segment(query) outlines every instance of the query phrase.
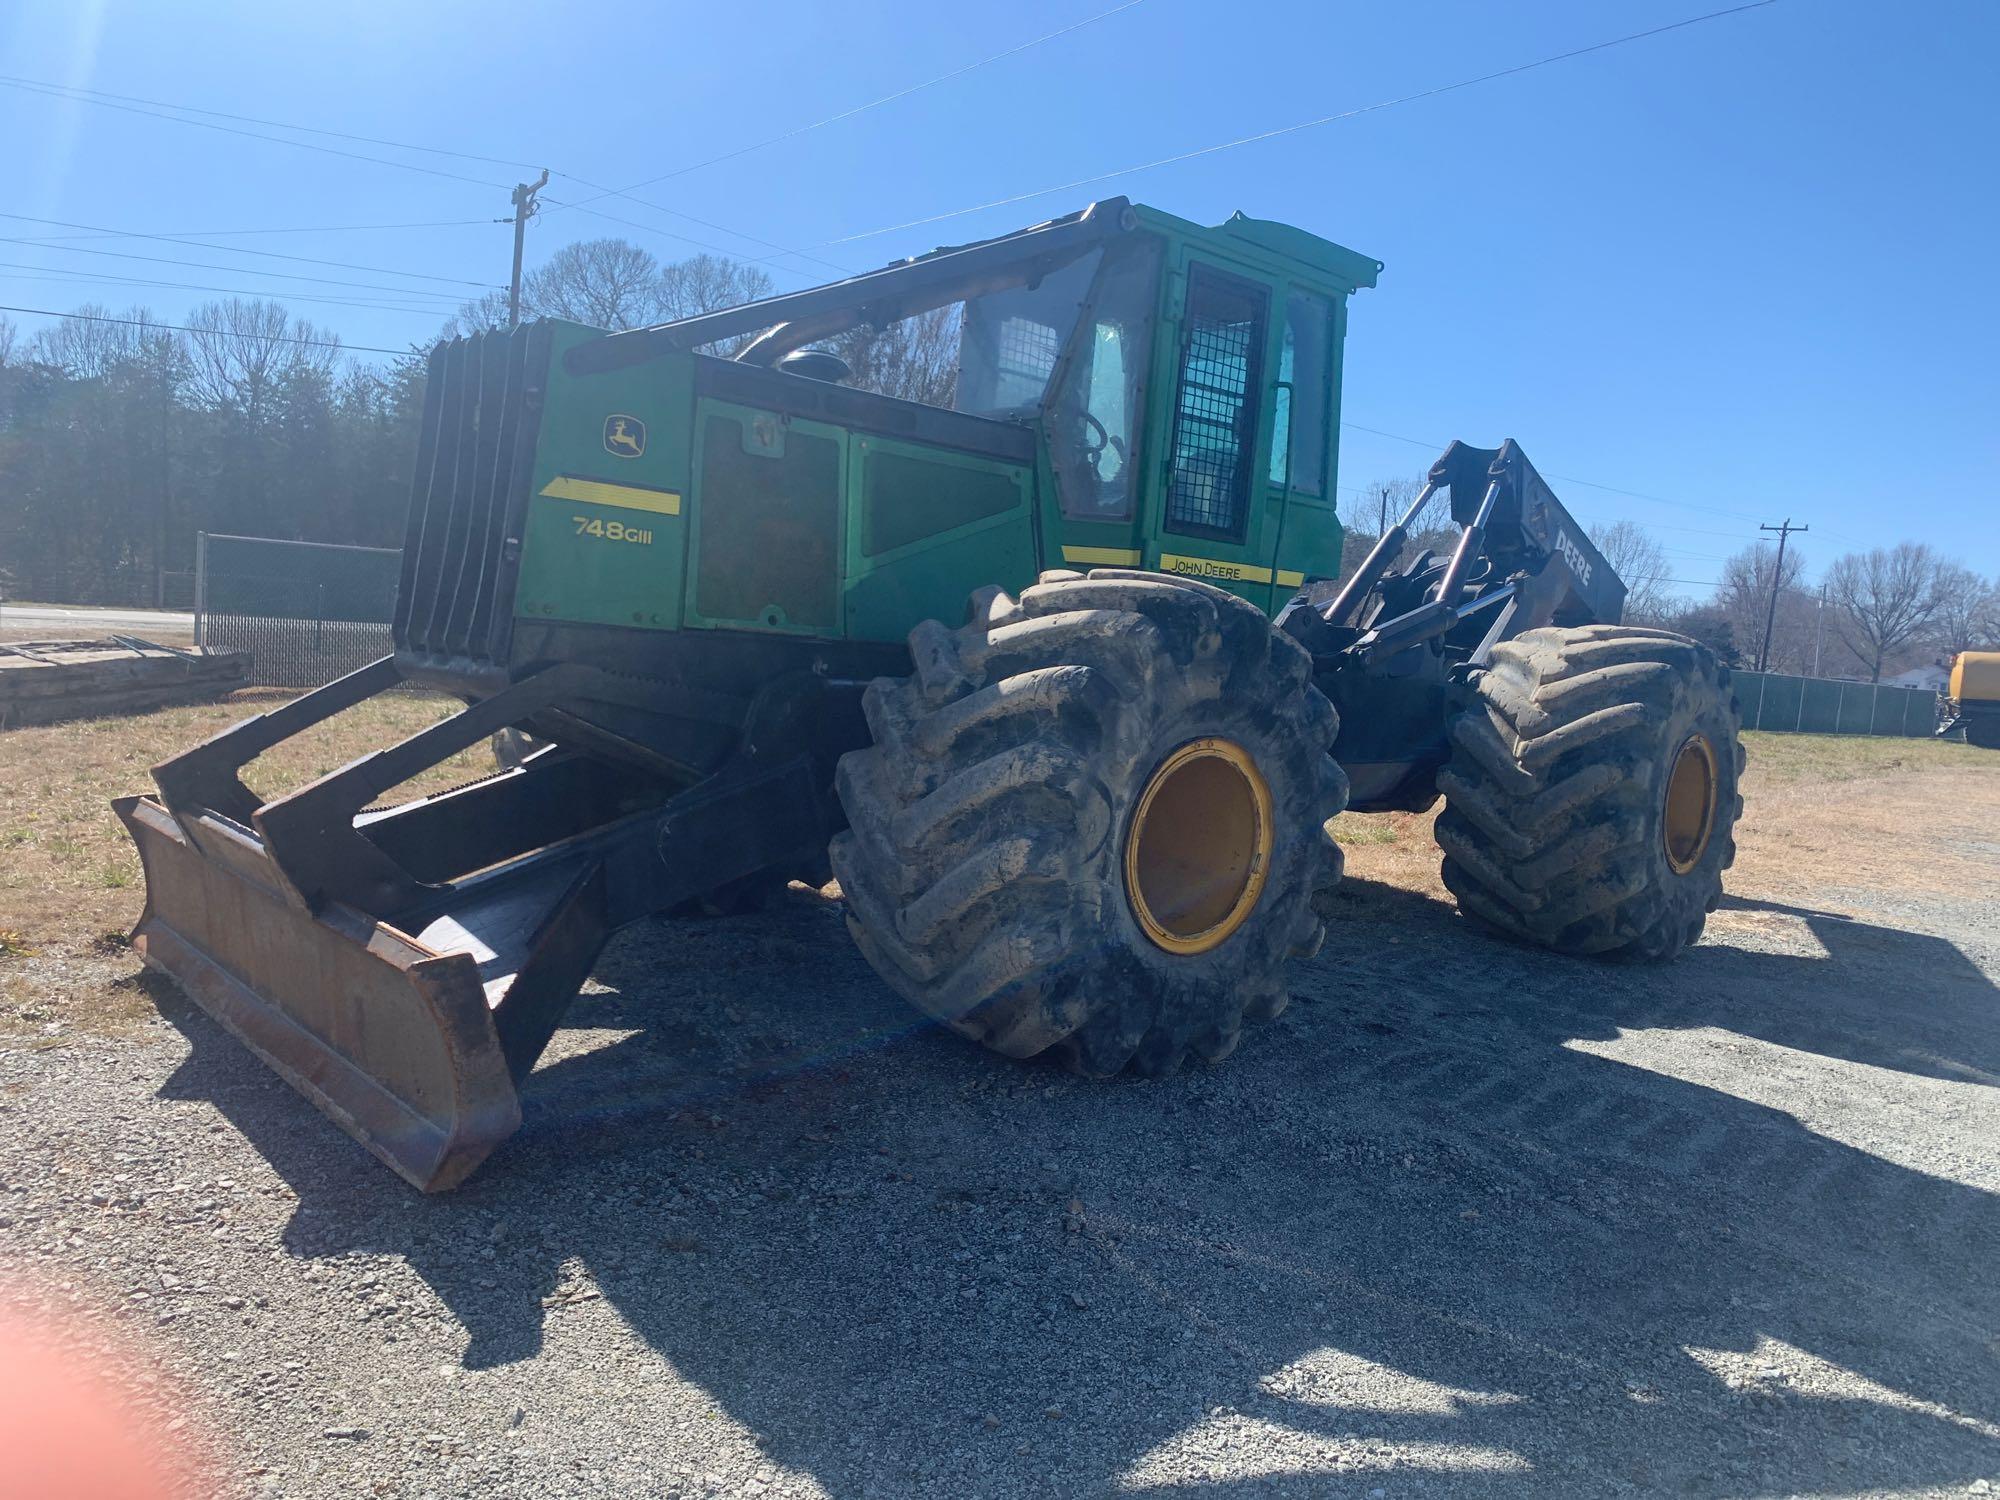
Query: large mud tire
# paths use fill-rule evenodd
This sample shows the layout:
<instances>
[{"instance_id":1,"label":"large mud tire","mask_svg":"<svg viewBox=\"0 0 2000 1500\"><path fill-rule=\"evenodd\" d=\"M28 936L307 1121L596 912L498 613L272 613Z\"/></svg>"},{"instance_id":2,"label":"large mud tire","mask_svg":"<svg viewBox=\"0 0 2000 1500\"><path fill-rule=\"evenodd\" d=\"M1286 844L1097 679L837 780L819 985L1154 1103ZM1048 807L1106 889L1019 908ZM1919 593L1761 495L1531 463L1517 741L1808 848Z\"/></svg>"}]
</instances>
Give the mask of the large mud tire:
<instances>
[{"instance_id":1,"label":"large mud tire","mask_svg":"<svg viewBox=\"0 0 2000 1500\"><path fill-rule=\"evenodd\" d=\"M1450 726L1453 759L1438 779L1447 803L1436 824L1444 881L1466 913L1504 933L1566 953L1665 961L1699 938L1734 856L1733 827L1742 810L1740 719L1727 670L1705 646L1678 634L1629 626L1536 629L1494 648L1490 665L1469 678ZM1709 815L1697 829L1688 812L1706 805Z\"/></svg>"},{"instance_id":2,"label":"large mud tire","mask_svg":"<svg viewBox=\"0 0 2000 1500\"><path fill-rule=\"evenodd\" d=\"M1311 897L1339 876L1339 853L1323 827L1345 804L1347 780L1327 754L1337 727L1332 706L1311 684L1308 657L1250 604L1213 586L1143 572L1048 573L1016 601L995 589L975 594L962 629L927 621L910 634L914 675L871 683L864 701L874 745L842 757L836 783L851 826L830 849L855 940L883 979L927 1014L1000 1053L1025 1058L1054 1049L1075 1070L1094 1076L1172 1073L1190 1051L1215 1062L1234 1049L1244 1015L1268 1019L1286 1005L1286 960L1315 952L1323 935ZM1127 890L1128 839L1147 788L1169 781L1176 753L1212 740L1241 748L1270 794L1259 886L1240 880L1230 920L1212 924L1204 951L1169 951L1150 935ZM1142 824L1163 827L1158 792Z\"/></svg>"}]
</instances>

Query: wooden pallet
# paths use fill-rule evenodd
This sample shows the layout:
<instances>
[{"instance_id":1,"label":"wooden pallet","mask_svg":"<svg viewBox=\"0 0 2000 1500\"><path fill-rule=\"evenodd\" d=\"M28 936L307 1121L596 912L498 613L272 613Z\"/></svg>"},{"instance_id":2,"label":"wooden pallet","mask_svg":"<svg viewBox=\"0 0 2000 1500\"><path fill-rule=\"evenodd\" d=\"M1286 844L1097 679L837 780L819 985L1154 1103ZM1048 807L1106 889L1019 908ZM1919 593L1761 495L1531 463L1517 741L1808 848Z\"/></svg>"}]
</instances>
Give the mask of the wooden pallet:
<instances>
[{"instance_id":1,"label":"wooden pallet","mask_svg":"<svg viewBox=\"0 0 2000 1500\"><path fill-rule=\"evenodd\" d=\"M0 730L72 719L139 712L160 707L214 699L248 684L252 654L245 652L198 654L125 635L102 639L0 643Z\"/></svg>"}]
</instances>

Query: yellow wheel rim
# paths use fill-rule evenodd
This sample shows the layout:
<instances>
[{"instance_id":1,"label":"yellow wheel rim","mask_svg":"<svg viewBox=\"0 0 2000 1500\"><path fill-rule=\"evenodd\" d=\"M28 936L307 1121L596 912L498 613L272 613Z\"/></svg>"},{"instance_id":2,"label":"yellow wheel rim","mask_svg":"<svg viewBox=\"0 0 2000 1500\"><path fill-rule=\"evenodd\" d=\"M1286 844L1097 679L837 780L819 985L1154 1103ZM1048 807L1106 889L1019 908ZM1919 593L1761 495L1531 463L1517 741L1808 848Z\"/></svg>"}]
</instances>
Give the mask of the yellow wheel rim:
<instances>
[{"instance_id":1,"label":"yellow wheel rim","mask_svg":"<svg viewBox=\"0 0 2000 1500\"><path fill-rule=\"evenodd\" d=\"M1125 881L1130 908L1151 942L1175 954L1199 954L1216 948L1242 925L1256 905L1268 875L1273 841L1273 819L1270 789L1251 756L1241 746L1222 738L1199 738L1168 754L1151 776L1132 817L1125 845Z\"/></svg>"},{"instance_id":2,"label":"yellow wheel rim","mask_svg":"<svg viewBox=\"0 0 2000 1500\"><path fill-rule=\"evenodd\" d=\"M1667 861L1676 874L1686 875L1699 863L1714 830L1719 782L1715 749L1707 737L1698 733L1688 737L1677 750L1667 781L1662 822L1662 835Z\"/></svg>"}]
</instances>

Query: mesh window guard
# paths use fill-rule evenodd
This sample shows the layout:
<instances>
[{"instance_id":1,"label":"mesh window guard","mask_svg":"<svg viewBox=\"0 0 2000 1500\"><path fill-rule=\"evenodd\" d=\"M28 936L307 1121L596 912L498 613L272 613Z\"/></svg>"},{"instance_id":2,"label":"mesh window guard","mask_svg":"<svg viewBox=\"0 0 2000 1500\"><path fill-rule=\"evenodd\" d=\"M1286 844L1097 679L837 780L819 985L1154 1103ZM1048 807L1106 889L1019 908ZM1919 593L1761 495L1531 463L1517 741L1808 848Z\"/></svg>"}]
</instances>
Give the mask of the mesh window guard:
<instances>
[{"instance_id":1,"label":"mesh window guard","mask_svg":"<svg viewBox=\"0 0 2000 1500\"><path fill-rule=\"evenodd\" d=\"M1198 264L1190 268L1175 411L1172 478L1167 499L1166 524L1170 530L1241 539L1247 514L1249 464L1254 438L1268 300L1263 289Z\"/></svg>"},{"instance_id":2,"label":"mesh window guard","mask_svg":"<svg viewBox=\"0 0 2000 1500\"><path fill-rule=\"evenodd\" d=\"M1002 390L1027 392L1027 399L1032 400L1040 395L1059 352L1059 337L1056 330L1026 318L1008 317L1001 323L997 365Z\"/></svg>"}]
</instances>

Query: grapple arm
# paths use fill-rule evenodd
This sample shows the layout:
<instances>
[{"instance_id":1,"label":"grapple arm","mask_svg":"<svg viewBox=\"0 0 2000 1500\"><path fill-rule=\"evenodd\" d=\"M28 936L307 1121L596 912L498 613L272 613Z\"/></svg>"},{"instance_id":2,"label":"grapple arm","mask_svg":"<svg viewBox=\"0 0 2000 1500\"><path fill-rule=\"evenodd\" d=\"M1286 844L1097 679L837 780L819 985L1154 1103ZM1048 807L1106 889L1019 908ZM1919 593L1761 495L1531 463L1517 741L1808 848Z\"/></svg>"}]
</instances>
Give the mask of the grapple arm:
<instances>
[{"instance_id":1,"label":"grapple arm","mask_svg":"<svg viewBox=\"0 0 2000 1500\"><path fill-rule=\"evenodd\" d=\"M1320 657L1343 653L1365 662L1381 661L1427 641L1443 641L1480 616L1491 622L1474 655L1480 660L1497 640L1545 624L1617 623L1621 619L1626 587L1511 439L1490 451L1455 441L1437 461L1403 517L1380 537L1360 567L1331 600L1316 603L1302 595L1280 615L1280 623ZM1447 490L1460 534L1448 560L1434 564L1426 557L1417 566L1426 576L1392 574L1416 517L1440 488ZM1402 610L1384 610L1390 580L1403 585L1419 584L1420 601Z\"/></svg>"},{"instance_id":2,"label":"grapple arm","mask_svg":"<svg viewBox=\"0 0 2000 1500\"><path fill-rule=\"evenodd\" d=\"M1338 709L1343 727L1333 752L1349 775L1356 810L1423 808L1435 798L1434 772L1445 758L1449 687L1454 674L1485 664L1494 645L1540 626L1619 622L1626 587L1511 439L1491 451L1455 441L1431 467L1421 491L1400 520L1384 532L1352 578L1329 597L1324 586L1301 593L1280 612L1277 623L1312 653L1316 682ZM1438 491L1446 491L1460 532L1447 558L1426 553L1398 568L1417 518Z\"/></svg>"}]
</instances>

